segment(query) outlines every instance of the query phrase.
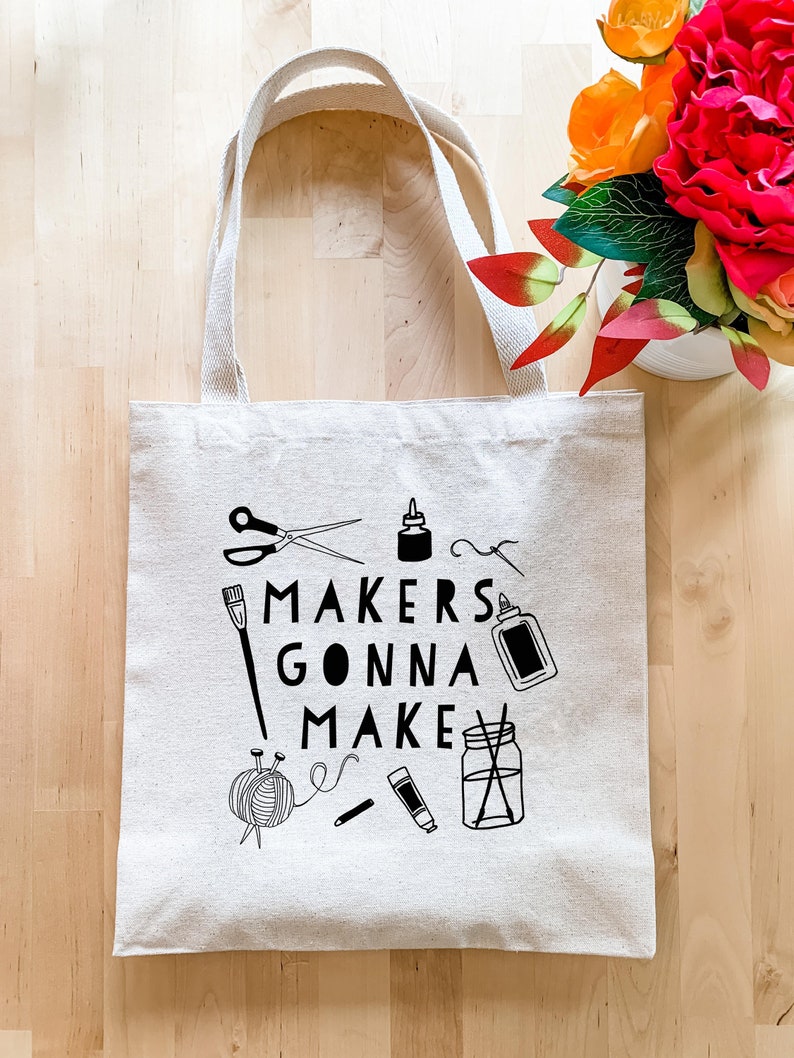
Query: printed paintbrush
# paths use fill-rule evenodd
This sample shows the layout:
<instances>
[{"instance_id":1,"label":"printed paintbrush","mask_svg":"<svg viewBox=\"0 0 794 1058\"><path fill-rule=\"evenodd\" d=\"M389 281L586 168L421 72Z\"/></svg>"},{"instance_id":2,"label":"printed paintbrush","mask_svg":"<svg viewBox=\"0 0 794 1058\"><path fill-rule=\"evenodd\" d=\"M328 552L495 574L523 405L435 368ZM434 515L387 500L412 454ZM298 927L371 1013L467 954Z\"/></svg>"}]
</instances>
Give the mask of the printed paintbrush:
<instances>
[{"instance_id":1,"label":"printed paintbrush","mask_svg":"<svg viewBox=\"0 0 794 1058\"><path fill-rule=\"evenodd\" d=\"M247 617L245 601L241 584L223 588L223 597L231 619L239 634L251 690L263 739L267 740L267 730L259 696L256 674L247 628Z\"/></svg>"}]
</instances>

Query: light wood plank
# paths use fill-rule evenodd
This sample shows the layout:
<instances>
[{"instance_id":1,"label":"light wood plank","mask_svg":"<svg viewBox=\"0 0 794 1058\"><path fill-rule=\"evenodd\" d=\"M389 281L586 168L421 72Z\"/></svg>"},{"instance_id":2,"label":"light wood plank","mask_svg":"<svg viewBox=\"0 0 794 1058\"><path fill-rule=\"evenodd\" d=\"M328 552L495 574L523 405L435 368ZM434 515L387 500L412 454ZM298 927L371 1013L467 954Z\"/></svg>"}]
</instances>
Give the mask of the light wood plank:
<instances>
[{"instance_id":1,"label":"light wood plank","mask_svg":"<svg viewBox=\"0 0 794 1058\"><path fill-rule=\"evenodd\" d=\"M450 84L452 77L452 5L432 0L382 0L382 56L399 77L414 86L422 82L438 82ZM410 34L405 31L408 25L412 26ZM429 93L419 92L429 97Z\"/></svg>"},{"instance_id":2,"label":"light wood plank","mask_svg":"<svg viewBox=\"0 0 794 1058\"><path fill-rule=\"evenodd\" d=\"M426 142L417 129L387 117L383 122L384 152L384 227L383 272L387 291L385 309L386 392L389 399L412 399L420 395L428 398L454 392L454 324L453 307L455 251L437 192Z\"/></svg>"},{"instance_id":3,"label":"light wood plank","mask_svg":"<svg viewBox=\"0 0 794 1058\"><path fill-rule=\"evenodd\" d=\"M103 5L100 0L86 0L78 5L59 5L40 0L35 5L35 47L36 51L34 157L36 249L36 364L53 368L99 365L102 361L100 309L103 254L104 156L102 132L104 100Z\"/></svg>"},{"instance_id":4,"label":"light wood plank","mask_svg":"<svg viewBox=\"0 0 794 1058\"><path fill-rule=\"evenodd\" d=\"M34 910L32 938L34 988L32 1000L33 1053L38 1058L91 1055L103 1049L103 938L102 934L103 852L102 817L99 811L35 812L33 830L34 868L32 889Z\"/></svg>"},{"instance_id":5,"label":"light wood plank","mask_svg":"<svg viewBox=\"0 0 794 1058\"><path fill-rule=\"evenodd\" d=\"M471 3L457 4L451 7L453 49L451 79L453 112L463 114L520 114L522 110L521 35L522 0L491 0L486 18L478 5Z\"/></svg>"},{"instance_id":6,"label":"light wood plank","mask_svg":"<svg viewBox=\"0 0 794 1058\"><path fill-rule=\"evenodd\" d=\"M380 257L383 239L382 140L381 118L371 114L364 121L359 113L331 112L315 116L313 124L312 154L315 173L312 208L314 245L314 257L319 259Z\"/></svg>"},{"instance_id":7,"label":"light wood plank","mask_svg":"<svg viewBox=\"0 0 794 1058\"><path fill-rule=\"evenodd\" d=\"M259 140L252 155L245 187L244 216L268 218L308 218L313 216L313 135L318 118L313 115L305 115L280 126ZM372 192L373 199L378 200L380 195Z\"/></svg>"},{"instance_id":8,"label":"light wood plank","mask_svg":"<svg viewBox=\"0 0 794 1058\"><path fill-rule=\"evenodd\" d=\"M4 486L0 494L0 516L5 540L0 559L0 578L32 578L35 571L35 537L31 529L30 516L35 494L35 478L29 471L28 456L35 446L34 388L32 372L26 377L14 377L15 365L11 364L1 374L4 400L0 409L0 473ZM12 283L6 286L9 298L13 298ZM22 358L26 355L22 343Z\"/></svg>"},{"instance_id":9,"label":"light wood plank","mask_svg":"<svg viewBox=\"0 0 794 1058\"><path fill-rule=\"evenodd\" d=\"M37 374L35 394L36 419L36 498L33 517L47 530L37 535L35 594L37 619L32 630L35 657L48 660L39 667L33 698L36 743L35 802L36 809L102 809L102 776L103 608L101 572L104 489L104 430L102 376L100 368L83 368L70 371L41 371Z\"/></svg>"},{"instance_id":10,"label":"light wood plank","mask_svg":"<svg viewBox=\"0 0 794 1058\"><path fill-rule=\"evenodd\" d=\"M609 1051L608 966L606 958L557 956L541 954L533 957L535 985L535 1042L536 1054L545 1058L564 1058L576 1054L583 1054L590 1058L607 1058Z\"/></svg>"},{"instance_id":11,"label":"light wood plank","mask_svg":"<svg viewBox=\"0 0 794 1058\"><path fill-rule=\"evenodd\" d=\"M315 360L314 395L319 398L368 400L384 398L385 370L383 350L383 262L379 259L354 259L350 260L318 260L314 267L314 356ZM339 314L330 306L347 305L348 314Z\"/></svg>"},{"instance_id":12,"label":"light wood plank","mask_svg":"<svg viewBox=\"0 0 794 1058\"><path fill-rule=\"evenodd\" d=\"M319 1058L390 1058L390 957L387 951L324 953L319 958L318 1012Z\"/></svg>"},{"instance_id":13,"label":"light wood plank","mask_svg":"<svg viewBox=\"0 0 794 1058\"><path fill-rule=\"evenodd\" d=\"M280 1055L284 1058L319 1058L319 977L320 953L282 953L279 966L280 972L277 979L281 989L280 1040Z\"/></svg>"},{"instance_id":14,"label":"light wood plank","mask_svg":"<svg viewBox=\"0 0 794 1058\"><path fill-rule=\"evenodd\" d=\"M199 960L186 956L176 956L176 986L174 1000L176 1012L176 1058L214 1058L218 1055L232 1054L246 1046L246 953L229 952L205 953Z\"/></svg>"},{"instance_id":15,"label":"light wood plank","mask_svg":"<svg viewBox=\"0 0 794 1058\"><path fill-rule=\"evenodd\" d=\"M32 1058L32 1033L28 1030L0 1030L0 1058Z\"/></svg>"},{"instance_id":16,"label":"light wood plank","mask_svg":"<svg viewBox=\"0 0 794 1058\"><path fill-rule=\"evenodd\" d=\"M531 955L490 951L465 951L462 962L463 969L462 1054L467 1058L491 1058L495 1039L499 1041L500 1058L525 1058L529 1053L535 1030L534 962Z\"/></svg>"},{"instance_id":17,"label":"light wood plank","mask_svg":"<svg viewBox=\"0 0 794 1058\"><path fill-rule=\"evenodd\" d=\"M678 895L677 803L675 756L675 717L672 668L654 665L649 676L650 717L652 825L656 862L657 908L657 956L652 960L609 960L609 1058L640 1058L653 1055L676 1058L681 1055L681 1012Z\"/></svg>"},{"instance_id":18,"label":"light wood plank","mask_svg":"<svg viewBox=\"0 0 794 1058\"><path fill-rule=\"evenodd\" d=\"M105 125L103 161L105 238L104 249L110 261L133 262L138 270L172 268L174 252L173 156L174 128L173 99L174 69L172 64L173 14L169 2L150 10L139 5L123 5L116 8L104 27L103 50L112 60L104 64L103 90L105 115L113 116ZM139 37L145 30L150 43L142 54L127 47L126 43Z\"/></svg>"},{"instance_id":19,"label":"light wood plank","mask_svg":"<svg viewBox=\"0 0 794 1058\"><path fill-rule=\"evenodd\" d=\"M313 3L309 0L246 0L242 0L243 33L242 38L242 62L244 94L249 96L263 77L271 70L294 55L313 46L312 25ZM293 83L295 89L308 87L312 80L308 77L304 77ZM219 65L218 72L221 77L227 75L234 67L225 68ZM237 113L233 119L237 123L241 114ZM229 19L233 22L235 16L233 11Z\"/></svg>"},{"instance_id":20,"label":"light wood plank","mask_svg":"<svg viewBox=\"0 0 794 1058\"><path fill-rule=\"evenodd\" d=\"M733 1036L737 1055L752 1054L752 943L750 913L750 847L747 744L746 634L742 604L744 580L740 428L737 377L719 384L691 383L670 391L671 474L676 483L672 501L673 634L675 663L676 737L679 831L682 1008L684 1020L684 1054L695 1053L693 1040L715 1044Z\"/></svg>"},{"instance_id":21,"label":"light wood plank","mask_svg":"<svg viewBox=\"0 0 794 1058\"><path fill-rule=\"evenodd\" d=\"M458 951L432 950L406 950L391 952L391 1058L412 1058L423 1053L439 1058L459 1058L463 1052L462 1025L462 953Z\"/></svg>"},{"instance_id":22,"label":"light wood plank","mask_svg":"<svg viewBox=\"0 0 794 1058\"><path fill-rule=\"evenodd\" d=\"M314 394L315 349L314 304L316 279L313 264L311 218L249 219L244 224L240 246L241 260L237 299L246 306L238 318L237 339L253 399L306 399Z\"/></svg>"},{"instance_id":23,"label":"light wood plank","mask_svg":"<svg viewBox=\"0 0 794 1058\"><path fill-rule=\"evenodd\" d=\"M32 925L34 758L35 749L31 687L26 677L35 660L29 639L29 628L37 613L31 579L0 580L0 626L2 630L0 653L0 700L2 704L2 721L0 725L0 927L0 1029L25 1031L31 1024L31 999L34 983L31 955Z\"/></svg>"},{"instance_id":24,"label":"light wood plank","mask_svg":"<svg viewBox=\"0 0 794 1058\"><path fill-rule=\"evenodd\" d=\"M756 1058L787 1058L794 1053L794 1026L787 1025L778 1027L763 1025L758 1025L755 1030Z\"/></svg>"},{"instance_id":25,"label":"light wood plank","mask_svg":"<svg viewBox=\"0 0 794 1058\"><path fill-rule=\"evenodd\" d=\"M334 45L380 53L381 49L381 5L367 0L346 0L344 16L340 17L339 5L333 0L311 0L311 32L312 46L317 47ZM341 79L357 80L357 76L349 72L335 71L312 76L315 84L329 83Z\"/></svg>"},{"instance_id":26,"label":"light wood plank","mask_svg":"<svg viewBox=\"0 0 794 1058\"><path fill-rule=\"evenodd\" d=\"M794 529L794 492L790 470L794 446L794 407L789 400L773 398L774 415L769 416L770 402L747 392L742 398L742 427L748 438L742 476L743 500L745 510L747 575L745 592L748 620L747 642L755 647L748 654L747 673L751 834L752 838L752 917L754 950L755 1020L757 1024L794 1026L794 911L788 896L794 886L794 841L790 824L794 802L794 717L788 705L794 694L794 669L789 658L788 633L794 625L794 570L787 556Z\"/></svg>"}]
</instances>

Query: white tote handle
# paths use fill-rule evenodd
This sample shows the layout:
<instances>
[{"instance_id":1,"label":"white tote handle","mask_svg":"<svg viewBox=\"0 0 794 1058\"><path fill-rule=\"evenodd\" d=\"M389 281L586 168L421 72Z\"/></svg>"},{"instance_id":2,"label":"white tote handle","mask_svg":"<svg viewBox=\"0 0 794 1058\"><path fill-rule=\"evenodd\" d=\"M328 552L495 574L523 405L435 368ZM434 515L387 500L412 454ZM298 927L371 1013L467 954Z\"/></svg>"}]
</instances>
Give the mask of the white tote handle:
<instances>
[{"instance_id":1,"label":"white tote handle","mask_svg":"<svg viewBox=\"0 0 794 1058\"><path fill-rule=\"evenodd\" d=\"M461 126L442 111L405 93L383 63L366 53L333 48L305 52L283 64L262 82L250 101L239 131L227 144L220 176L216 222L208 257L207 313L202 368L202 400L206 402L247 402L249 398L243 369L236 355L234 328L234 291L237 248L240 236L243 179L256 141L264 133L298 114L327 109L373 110L411 121L423 132L428 145L439 192L456 246L463 262L489 253L465 205L455 174L432 135L431 130L456 145L474 160L483 177L488 201L495 252L506 253L513 246L478 154ZM538 333L531 310L508 306L472 277L492 333L511 396L546 396L545 373L540 363L512 372L509 367ZM351 67L381 79L381 85L343 83L316 88L278 99L285 87L296 78L308 72L335 66ZM223 205L231 178L233 183L227 222L219 248Z\"/></svg>"}]
</instances>

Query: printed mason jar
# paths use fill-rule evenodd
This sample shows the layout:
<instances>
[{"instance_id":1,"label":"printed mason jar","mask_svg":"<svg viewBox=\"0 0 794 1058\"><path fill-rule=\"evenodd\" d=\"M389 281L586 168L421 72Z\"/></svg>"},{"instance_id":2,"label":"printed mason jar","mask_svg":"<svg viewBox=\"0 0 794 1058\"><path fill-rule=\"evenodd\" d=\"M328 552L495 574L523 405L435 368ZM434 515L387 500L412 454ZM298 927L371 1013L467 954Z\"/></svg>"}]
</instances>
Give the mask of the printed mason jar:
<instances>
[{"instance_id":1,"label":"printed mason jar","mask_svg":"<svg viewBox=\"0 0 794 1058\"><path fill-rule=\"evenodd\" d=\"M515 825L524 818L522 754L515 740L515 726L513 722L495 722L474 726L463 731L465 747L462 759L463 824L472 829L488 829Z\"/></svg>"}]
</instances>

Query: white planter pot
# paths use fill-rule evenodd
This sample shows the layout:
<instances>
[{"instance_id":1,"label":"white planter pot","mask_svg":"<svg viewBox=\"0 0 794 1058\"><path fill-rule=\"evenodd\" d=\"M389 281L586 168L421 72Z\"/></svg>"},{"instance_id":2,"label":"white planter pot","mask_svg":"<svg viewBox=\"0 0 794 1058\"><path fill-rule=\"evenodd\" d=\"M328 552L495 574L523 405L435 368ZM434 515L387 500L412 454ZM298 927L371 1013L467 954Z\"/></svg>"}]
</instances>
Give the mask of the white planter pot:
<instances>
[{"instance_id":1,"label":"white planter pot","mask_svg":"<svg viewBox=\"0 0 794 1058\"><path fill-rule=\"evenodd\" d=\"M687 334L670 341L650 341L633 361L635 365L649 372L662 377L679 380L693 380L714 378L736 370L728 340L716 328L710 328L697 334ZM602 318L623 287L633 280L624 276L625 270L632 266L628 263L610 260L605 260L596 281L596 291L598 308Z\"/></svg>"}]
</instances>

